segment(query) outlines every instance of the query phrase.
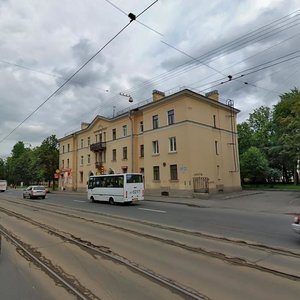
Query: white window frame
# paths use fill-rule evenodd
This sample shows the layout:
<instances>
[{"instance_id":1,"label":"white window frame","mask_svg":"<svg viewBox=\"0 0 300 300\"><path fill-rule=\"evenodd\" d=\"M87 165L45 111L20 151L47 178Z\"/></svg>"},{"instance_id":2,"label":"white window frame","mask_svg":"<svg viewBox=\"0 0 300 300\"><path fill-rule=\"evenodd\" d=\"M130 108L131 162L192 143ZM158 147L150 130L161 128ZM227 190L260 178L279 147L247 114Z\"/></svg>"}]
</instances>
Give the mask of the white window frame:
<instances>
[{"instance_id":1,"label":"white window frame","mask_svg":"<svg viewBox=\"0 0 300 300\"><path fill-rule=\"evenodd\" d=\"M177 150L176 137L170 137L169 140L169 152L172 153L177 152Z\"/></svg>"},{"instance_id":2,"label":"white window frame","mask_svg":"<svg viewBox=\"0 0 300 300\"><path fill-rule=\"evenodd\" d=\"M152 141L152 153L155 155L159 154L159 144L158 140L154 140L156 141Z\"/></svg>"},{"instance_id":3,"label":"white window frame","mask_svg":"<svg viewBox=\"0 0 300 300\"><path fill-rule=\"evenodd\" d=\"M175 123L175 113L174 109L172 109L168 111L167 114L168 125L171 125ZM170 119L173 121L171 122L170 123ZM172 115L172 117L173 118L168 118L171 117ZM173 112L172 113L172 114L169 113Z\"/></svg>"},{"instance_id":4,"label":"white window frame","mask_svg":"<svg viewBox=\"0 0 300 300\"><path fill-rule=\"evenodd\" d=\"M152 123L153 129L158 129L159 127L159 118L158 113L157 115L153 115L152 118Z\"/></svg>"},{"instance_id":5,"label":"white window frame","mask_svg":"<svg viewBox=\"0 0 300 300\"><path fill-rule=\"evenodd\" d=\"M128 148L127 147L123 147L122 150L123 156L123 160L127 160L128 158Z\"/></svg>"},{"instance_id":6,"label":"white window frame","mask_svg":"<svg viewBox=\"0 0 300 300\"><path fill-rule=\"evenodd\" d=\"M144 125L143 121L140 121L140 132L143 133L144 131Z\"/></svg>"},{"instance_id":7,"label":"white window frame","mask_svg":"<svg viewBox=\"0 0 300 300\"><path fill-rule=\"evenodd\" d=\"M123 128L123 135L124 137L127 136L128 132L127 134L127 125L125 125L121 128Z\"/></svg>"}]
</instances>

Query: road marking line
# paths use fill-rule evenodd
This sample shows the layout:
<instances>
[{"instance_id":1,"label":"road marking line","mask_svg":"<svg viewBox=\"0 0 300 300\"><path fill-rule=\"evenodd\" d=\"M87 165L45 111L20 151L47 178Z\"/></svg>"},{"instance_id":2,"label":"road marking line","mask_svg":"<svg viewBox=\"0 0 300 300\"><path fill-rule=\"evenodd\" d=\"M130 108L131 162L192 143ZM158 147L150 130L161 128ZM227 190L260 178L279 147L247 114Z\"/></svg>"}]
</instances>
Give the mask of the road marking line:
<instances>
[{"instance_id":1,"label":"road marking line","mask_svg":"<svg viewBox=\"0 0 300 300\"><path fill-rule=\"evenodd\" d=\"M72 200L75 202L82 202L83 203L88 201L76 200Z\"/></svg>"},{"instance_id":2,"label":"road marking line","mask_svg":"<svg viewBox=\"0 0 300 300\"><path fill-rule=\"evenodd\" d=\"M143 208L139 208L137 209L149 211L162 213L166 213L166 211L151 209Z\"/></svg>"}]
</instances>

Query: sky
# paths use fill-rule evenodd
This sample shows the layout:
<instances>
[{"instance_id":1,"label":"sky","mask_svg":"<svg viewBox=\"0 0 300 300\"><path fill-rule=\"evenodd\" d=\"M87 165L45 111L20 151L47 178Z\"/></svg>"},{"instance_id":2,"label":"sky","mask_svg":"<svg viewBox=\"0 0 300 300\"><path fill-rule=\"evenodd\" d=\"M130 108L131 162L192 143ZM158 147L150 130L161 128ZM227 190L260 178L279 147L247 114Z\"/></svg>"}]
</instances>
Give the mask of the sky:
<instances>
[{"instance_id":1,"label":"sky","mask_svg":"<svg viewBox=\"0 0 300 300\"><path fill-rule=\"evenodd\" d=\"M230 99L239 111L238 122L246 121L252 111L262 106L271 107L280 100L279 96L300 85L300 9L298 0L210 0L160 0L149 7L155 0L133 0L129 1L115 0L53 0L49 1L31 0L0 0L0 159L9 156L14 145L19 141L32 148L41 144L44 139L53 134L59 138L78 130L82 122L90 123L97 115L112 117L125 110L151 100L153 90L157 89L169 95L187 87L201 94L218 89L221 102L225 103ZM129 13L139 17L130 23ZM128 98L119 93L131 96L134 103L129 103ZM70 79L89 59L91 59L74 77Z\"/></svg>"}]
</instances>

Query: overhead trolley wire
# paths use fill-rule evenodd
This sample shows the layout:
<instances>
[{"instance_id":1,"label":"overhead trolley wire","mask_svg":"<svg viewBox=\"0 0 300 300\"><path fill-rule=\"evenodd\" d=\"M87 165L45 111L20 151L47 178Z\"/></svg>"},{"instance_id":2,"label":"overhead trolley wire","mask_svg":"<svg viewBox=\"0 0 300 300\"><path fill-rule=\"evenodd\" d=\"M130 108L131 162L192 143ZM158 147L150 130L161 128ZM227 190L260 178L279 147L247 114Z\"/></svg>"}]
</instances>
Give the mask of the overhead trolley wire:
<instances>
[{"instance_id":1,"label":"overhead trolley wire","mask_svg":"<svg viewBox=\"0 0 300 300\"><path fill-rule=\"evenodd\" d=\"M300 58L300 54L296 56L288 58L284 60L278 62L278 60L281 60L282 58L290 56L290 54L285 56L284 56L274 60L272 60L266 63L258 65L255 67L247 69L242 72L237 73L232 75L231 78L226 81L219 82L219 83L201 91L202 92L209 89L219 86L223 84L231 82L240 78L245 77L249 75L263 70L292 60L298 58ZM251 70L255 68L259 68L256 70ZM208 84L211 84L215 82L217 81L215 81L210 83ZM236 77L235 76L239 74L242 74ZM273 64L269 64L272 62L274 62ZM245 73L247 71L251 71L247 73ZM295 52L300 52L300 50Z\"/></svg>"},{"instance_id":2,"label":"overhead trolley wire","mask_svg":"<svg viewBox=\"0 0 300 300\"><path fill-rule=\"evenodd\" d=\"M103 0L105 1L118 10L123 14L127 16L127 13L111 1L109 0ZM147 25L143 23L138 20L135 21L145 27L161 36L163 36L163 34L162 34L156 30Z\"/></svg>"},{"instance_id":3,"label":"overhead trolley wire","mask_svg":"<svg viewBox=\"0 0 300 300\"><path fill-rule=\"evenodd\" d=\"M231 53L237 50L242 48L243 45L247 45L251 42L258 42L281 32L292 28L299 25L298 19L299 15L298 10L259 28L244 35L213 50L202 55L197 58L198 63L194 60L190 60L171 69L163 73L156 75L152 79L144 81L134 88L125 90L124 92L133 92L138 90L138 89L171 79L193 69L198 67L200 63L205 63L213 61L222 57L226 55L218 56L224 52L229 52ZM216 59L212 60L213 56ZM283 24L287 22L287 24Z\"/></svg>"},{"instance_id":4,"label":"overhead trolley wire","mask_svg":"<svg viewBox=\"0 0 300 300\"><path fill-rule=\"evenodd\" d=\"M129 23L126 25L116 34L102 47L93 55L79 68L70 76L48 97L32 112L21 122L13 129L10 133L0 140L0 144L1 143L5 140L24 123L33 115L47 102L59 91L69 82L90 62L105 48L115 39L135 20L155 4L159 0L156 0L152 3L136 16L131 13L127 14L130 19Z\"/></svg>"}]
</instances>

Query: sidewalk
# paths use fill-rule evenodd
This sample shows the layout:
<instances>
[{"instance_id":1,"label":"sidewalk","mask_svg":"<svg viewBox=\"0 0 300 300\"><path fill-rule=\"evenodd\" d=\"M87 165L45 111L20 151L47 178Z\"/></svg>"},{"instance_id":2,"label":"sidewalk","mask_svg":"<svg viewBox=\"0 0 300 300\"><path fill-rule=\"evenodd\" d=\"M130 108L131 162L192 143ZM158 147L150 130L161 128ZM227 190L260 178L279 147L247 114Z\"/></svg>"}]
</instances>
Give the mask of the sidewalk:
<instances>
[{"instance_id":1,"label":"sidewalk","mask_svg":"<svg viewBox=\"0 0 300 300\"><path fill-rule=\"evenodd\" d=\"M242 190L244 191L233 193L229 193L210 195L209 199L189 198L182 198L158 196L159 197L151 196L145 196L145 200L166 203L172 203L203 208L233 209L237 210L261 213L291 214L300 213L300 193L292 191L263 191Z\"/></svg>"}]
</instances>

